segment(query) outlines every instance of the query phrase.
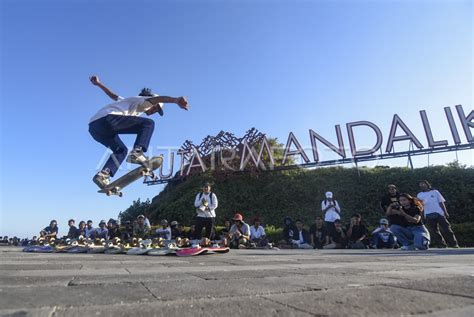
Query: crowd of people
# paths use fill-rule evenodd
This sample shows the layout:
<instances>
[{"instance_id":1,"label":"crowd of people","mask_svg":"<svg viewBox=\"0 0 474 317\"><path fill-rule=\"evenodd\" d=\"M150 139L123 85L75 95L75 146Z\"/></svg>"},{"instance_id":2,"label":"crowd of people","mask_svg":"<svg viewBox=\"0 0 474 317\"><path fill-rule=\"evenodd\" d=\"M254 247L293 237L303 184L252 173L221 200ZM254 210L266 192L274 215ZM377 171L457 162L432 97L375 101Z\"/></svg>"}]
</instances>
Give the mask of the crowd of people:
<instances>
[{"instance_id":1,"label":"crowd of people","mask_svg":"<svg viewBox=\"0 0 474 317\"><path fill-rule=\"evenodd\" d=\"M236 213L232 219L226 219L221 227L216 226L216 210L218 206L218 198L211 190L211 184L205 183L195 199L196 216L194 224L187 227L177 221L162 220L157 228L153 230L149 219L144 215L140 215L133 221L124 221L121 225L116 219L101 220L96 228L92 220L80 221L77 227L74 218L68 221L68 234L59 238L57 221L53 220L40 232L39 239L75 239L82 237L89 239L111 239L118 238L125 241L135 238L149 239L158 238L168 241L180 241L181 246L189 241L213 241L232 248L272 248L276 245L281 248L316 249L333 249L400 248L404 250L425 250L431 247L459 247L448 220L449 215L445 205L445 200L439 191L432 188L428 181L424 180L419 182L420 191L416 197L399 191L396 185L390 184L387 188L387 194L381 199L380 208L384 215L380 220L377 227L370 232L360 213L353 213L348 224L344 225L341 219L341 206L332 193L328 191L321 203L321 212L317 212L313 222L308 228L301 219L294 220L289 216L284 219L284 226L281 239L277 241L269 241L260 218L253 218L251 224L245 223L243 213ZM5 237L3 243L21 245L36 244L37 238L12 241Z\"/></svg>"}]
</instances>

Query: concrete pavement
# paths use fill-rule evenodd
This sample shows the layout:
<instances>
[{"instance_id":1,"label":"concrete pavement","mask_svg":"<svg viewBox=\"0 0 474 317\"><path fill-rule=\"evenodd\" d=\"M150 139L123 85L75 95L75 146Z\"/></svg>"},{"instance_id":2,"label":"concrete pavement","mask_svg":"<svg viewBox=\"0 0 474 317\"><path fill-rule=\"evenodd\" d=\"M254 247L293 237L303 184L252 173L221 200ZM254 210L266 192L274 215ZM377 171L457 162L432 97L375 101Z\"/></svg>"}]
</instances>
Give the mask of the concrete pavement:
<instances>
[{"instance_id":1,"label":"concrete pavement","mask_svg":"<svg viewBox=\"0 0 474 317\"><path fill-rule=\"evenodd\" d=\"M7 316L188 316L314 316L390 316L413 315L442 316L474 316L474 249L434 249L427 251L365 250L235 250L223 255L204 255L190 258L92 254L34 254L22 253L20 248L0 247L0 316Z\"/></svg>"}]
</instances>

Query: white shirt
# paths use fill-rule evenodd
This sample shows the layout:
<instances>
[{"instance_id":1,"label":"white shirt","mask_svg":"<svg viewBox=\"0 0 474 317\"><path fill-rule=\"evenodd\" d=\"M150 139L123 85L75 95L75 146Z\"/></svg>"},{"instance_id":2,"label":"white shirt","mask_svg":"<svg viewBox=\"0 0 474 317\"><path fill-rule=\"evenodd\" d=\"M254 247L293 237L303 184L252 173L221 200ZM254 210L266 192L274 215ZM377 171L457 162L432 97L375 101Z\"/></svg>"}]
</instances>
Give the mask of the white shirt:
<instances>
[{"instance_id":1,"label":"white shirt","mask_svg":"<svg viewBox=\"0 0 474 317\"><path fill-rule=\"evenodd\" d=\"M207 218L216 217L215 210L218 206L218 202L217 197L214 193L210 193L212 194L212 203L210 198L210 194L206 194L203 192L196 194L195 202L194 204L196 208L197 216L199 217L203 217ZM207 207L202 203L203 198L207 203Z\"/></svg>"},{"instance_id":2,"label":"white shirt","mask_svg":"<svg viewBox=\"0 0 474 317\"><path fill-rule=\"evenodd\" d=\"M437 213L443 216L444 216L444 212L440 205L441 202L445 202L445 200L438 190L432 189L433 190L418 193L417 198L423 201L424 205L424 211L425 215L433 213Z\"/></svg>"},{"instance_id":3,"label":"white shirt","mask_svg":"<svg viewBox=\"0 0 474 317\"><path fill-rule=\"evenodd\" d=\"M258 228L255 228L255 227L253 224L250 228L250 238L253 239L260 239L261 237L266 235L265 232L264 228L262 226L258 226Z\"/></svg>"},{"instance_id":4,"label":"white shirt","mask_svg":"<svg viewBox=\"0 0 474 317\"><path fill-rule=\"evenodd\" d=\"M340 206L339 206L337 201L334 200L331 202L328 200L326 204L326 200L323 200L321 204L321 209L323 210L327 208L330 204L334 204L335 206L336 207L332 207L325 212L325 221L328 222L333 222L338 219L341 219L340 214Z\"/></svg>"},{"instance_id":5,"label":"white shirt","mask_svg":"<svg viewBox=\"0 0 474 317\"><path fill-rule=\"evenodd\" d=\"M119 96L117 101L107 105L99 110L89 121L92 122L106 116L110 114L116 115L131 116L139 116L154 105L146 100L152 97L148 96L139 96L124 98ZM163 110L163 103L159 103L160 106Z\"/></svg>"}]
</instances>

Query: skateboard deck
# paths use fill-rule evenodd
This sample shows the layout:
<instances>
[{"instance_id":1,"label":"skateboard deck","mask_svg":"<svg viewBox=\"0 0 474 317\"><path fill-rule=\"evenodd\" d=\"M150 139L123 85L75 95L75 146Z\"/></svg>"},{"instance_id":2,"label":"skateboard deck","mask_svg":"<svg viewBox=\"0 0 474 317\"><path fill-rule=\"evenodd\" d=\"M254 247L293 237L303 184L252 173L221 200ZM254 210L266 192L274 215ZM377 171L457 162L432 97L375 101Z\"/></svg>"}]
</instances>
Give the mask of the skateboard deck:
<instances>
[{"instance_id":1,"label":"skateboard deck","mask_svg":"<svg viewBox=\"0 0 474 317\"><path fill-rule=\"evenodd\" d=\"M229 247L206 247L207 251L208 254L217 253L227 253L231 250L230 249Z\"/></svg>"},{"instance_id":2,"label":"skateboard deck","mask_svg":"<svg viewBox=\"0 0 474 317\"><path fill-rule=\"evenodd\" d=\"M74 247L67 250L66 252L69 253L87 253L88 251L88 247L84 246L74 246Z\"/></svg>"},{"instance_id":3,"label":"skateboard deck","mask_svg":"<svg viewBox=\"0 0 474 317\"><path fill-rule=\"evenodd\" d=\"M176 255L181 257L194 256L207 253L208 252L207 248L203 248L199 247L200 248L188 248L180 249L176 251Z\"/></svg>"},{"instance_id":4,"label":"skateboard deck","mask_svg":"<svg viewBox=\"0 0 474 317\"><path fill-rule=\"evenodd\" d=\"M122 247L114 246L112 247L106 248L104 252L106 254L117 254L126 253L125 249Z\"/></svg>"},{"instance_id":5,"label":"skateboard deck","mask_svg":"<svg viewBox=\"0 0 474 317\"><path fill-rule=\"evenodd\" d=\"M128 256L129 255L144 255L148 253L152 248L134 247L127 251Z\"/></svg>"},{"instance_id":6,"label":"skateboard deck","mask_svg":"<svg viewBox=\"0 0 474 317\"><path fill-rule=\"evenodd\" d=\"M113 195L123 196L122 189L134 182L142 177L149 177L156 178L153 171L157 169L162 165L163 161L163 157L161 156L150 158L147 163L147 167L141 166L138 167L126 174L117 179L102 189L97 192L104 193L108 196Z\"/></svg>"},{"instance_id":7,"label":"skateboard deck","mask_svg":"<svg viewBox=\"0 0 474 317\"><path fill-rule=\"evenodd\" d=\"M51 246L28 246L23 249L23 252L27 252L44 253L51 253L55 251L55 248Z\"/></svg>"},{"instance_id":8,"label":"skateboard deck","mask_svg":"<svg viewBox=\"0 0 474 317\"><path fill-rule=\"evenodd\" d=\"M154 256L174 255L175 255L177 250L178 249L160 248L156 248L151 250L147 253L147 255Z\"/></svg>"}]
</instances>

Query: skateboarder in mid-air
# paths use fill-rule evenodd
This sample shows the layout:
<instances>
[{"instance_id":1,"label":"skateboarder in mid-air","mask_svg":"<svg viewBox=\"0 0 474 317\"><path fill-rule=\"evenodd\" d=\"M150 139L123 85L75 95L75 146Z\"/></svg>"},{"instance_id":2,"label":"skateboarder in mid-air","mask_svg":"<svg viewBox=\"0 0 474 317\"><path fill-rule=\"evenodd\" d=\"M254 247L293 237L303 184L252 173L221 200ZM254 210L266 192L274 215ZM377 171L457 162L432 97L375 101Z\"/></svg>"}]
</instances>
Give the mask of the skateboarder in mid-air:
<instances>
[{"instance_id":1,"label":"skateboarder in mid-air","mask_svg":"<svg viewBox=\"0 0 474 317\"><path fill-rule=\"evenodd\" d=\"M93 182L102 189L110 183L110 178L114 176L119 167L127 155L128 149L119 137L119 134L136 134L137 136L133 149L127 157L127 161L132 163L144 165L149 159L143 154L147 151L154 128L154 122L152 119L140 117L143 112L149 116L157 112L163 117L163 103L176 103L181 109L188 110L188 101L183 97L175 97L159 96L152 93L151 89L147 88L142 89L139 96L124 98L114 93L101 82L96 75L89 77L92 84L102 89L114 102L100 109L91 119L89 125L89 132L96 141L107 147L113 152L102 169L93 178Z\"/></svg>"}]
</instances>

